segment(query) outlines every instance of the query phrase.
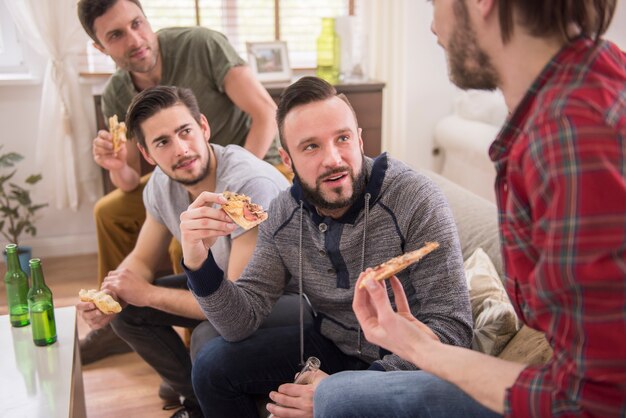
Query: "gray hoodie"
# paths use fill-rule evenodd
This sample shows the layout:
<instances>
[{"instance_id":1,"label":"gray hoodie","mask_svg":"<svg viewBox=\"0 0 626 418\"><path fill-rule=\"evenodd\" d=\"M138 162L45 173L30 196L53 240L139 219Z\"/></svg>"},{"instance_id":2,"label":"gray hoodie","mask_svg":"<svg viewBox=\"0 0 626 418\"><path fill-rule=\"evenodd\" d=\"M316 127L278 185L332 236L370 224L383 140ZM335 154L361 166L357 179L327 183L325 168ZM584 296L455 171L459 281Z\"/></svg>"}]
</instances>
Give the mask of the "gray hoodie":
<instances>
[{"instance_id":1,"label":"gray hoodie","mask_svg":"<svg viewBox=\"0 0 626 418\"><path fill-rule=\"evenodd\" d=\"M406 293L413 315L432 329L443 343L470 347L472 336L472 318L458 237L452 214L442 193L433 182L401 162L382 154L374 160L366 158L364 168L367 172L367 185L362 197L339 219L323 217L305 200L298 182L275 198L268 209L269 219L260 225L256 248L252 259L236 282L227 281L216 267L211 255L200 269L194 272L186 270L191 288L206 316L226 341L237 341L246 338L259 327L287 286L299 286L309 299L315 314L315 325L321 334L333 341L342 352L375 364L372 368L388 370L413 370L416 366L364 340L351 305L358 276L365 268L375 266L391 258L420 247L427 241L440 242L440 248L398 275Z\"/></svg>"}]
</instances>

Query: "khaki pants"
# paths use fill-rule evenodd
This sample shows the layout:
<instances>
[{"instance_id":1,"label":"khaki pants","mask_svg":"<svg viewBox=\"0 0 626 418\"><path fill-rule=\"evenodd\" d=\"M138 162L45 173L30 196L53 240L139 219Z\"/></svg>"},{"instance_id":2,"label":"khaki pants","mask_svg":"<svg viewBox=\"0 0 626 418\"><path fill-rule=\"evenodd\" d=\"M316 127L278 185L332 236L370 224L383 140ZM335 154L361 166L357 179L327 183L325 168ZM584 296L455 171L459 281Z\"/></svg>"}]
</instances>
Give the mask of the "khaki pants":
<instances>
[{"instance_id":1,"label":"khaki pants","mask_svg":"<svg viewBox=\"0 0 626 418\"><path fill-rule=\"evenodd\" d=\"M102 197L96 204L94 208L94 214L98 244L98 285L100 286L109 271L116 269L119 265L135 246L139 232L145 220L145 209L142 198L143 189L151 175L147 174L141 178L139 186L131 192L123 192L117 189ZM169 247L171 265L158 266L165 272L183 273L179 263L182 256L182 250L177 240L173 238Z\"/></svg>"}]
</instances>

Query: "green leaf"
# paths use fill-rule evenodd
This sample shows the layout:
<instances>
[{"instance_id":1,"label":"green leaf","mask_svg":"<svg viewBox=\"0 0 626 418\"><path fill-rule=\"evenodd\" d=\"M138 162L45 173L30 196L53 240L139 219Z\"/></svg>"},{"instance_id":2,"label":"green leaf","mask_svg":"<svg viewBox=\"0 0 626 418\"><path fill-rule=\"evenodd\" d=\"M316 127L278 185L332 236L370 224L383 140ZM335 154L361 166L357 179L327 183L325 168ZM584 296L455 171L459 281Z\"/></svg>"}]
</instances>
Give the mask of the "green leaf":
<instances>
[{"instance_id":1,"label":"green leaf","mask_svg":"<svg viewBox=\"0 0 626 418\"><path fill-rule=\"evenodd\" d=\"M13 167L15 164L23 159L23 156L19 154L12 152L8 153L7 153L0 156L0 167Z\"/></svg>"},{"instance_id":2,"label":"green leaf","mask_svg":"<svg viewBox=\"0 0 626 418\"><path fill-rule=\"evenodd\" d=\"M19 216L18 209L17 207L3 206L4 207L0 207L0 211L4 214L6 218L18 218Z\"/></svg>"},{"instance_id":3,"label":"green leaf","mask_svg":"<svg viewBox=\"0 0 626 418\"><path fill-rule=\"evenodd\" d=\"M27 183L31 185L33 185L40 181L42 179L42 175L41 174L37 174L35 175L31 175L24 181Z\"/></svg>"},{"instance_id":4,"label":"green leaf","mask_svg":"<svg viewBox=\"0 0 626 418\"><path fill-rule=\"evenodd\" d=\"M33 214L37 211L45 207L50 206L47 204L41 204L37 205L33 205L28 208L29 212L32 214Z\"/></svg>"},{"instance_id":5,"label":"green leaf","mask_svg":"<svg viewBox=\"0 0 626 418\"><path fill-rule=\"evenodd\" d=\"M14 171L7 175L0 176L0 185L4 184L5 182L9 180L16 174L17 170L14 170Z\"/></svg>"},{"instance_id":6,"label":"green leaf","mask_svg":"<svg viewBox=\"0 0 626 418\"><path fill-rule=\"evenodd\" d=\"M22 206L28 207L31 203L30 192L14 184L9 184L12 188L11 196Z\"/></svg>"}]
</instances>

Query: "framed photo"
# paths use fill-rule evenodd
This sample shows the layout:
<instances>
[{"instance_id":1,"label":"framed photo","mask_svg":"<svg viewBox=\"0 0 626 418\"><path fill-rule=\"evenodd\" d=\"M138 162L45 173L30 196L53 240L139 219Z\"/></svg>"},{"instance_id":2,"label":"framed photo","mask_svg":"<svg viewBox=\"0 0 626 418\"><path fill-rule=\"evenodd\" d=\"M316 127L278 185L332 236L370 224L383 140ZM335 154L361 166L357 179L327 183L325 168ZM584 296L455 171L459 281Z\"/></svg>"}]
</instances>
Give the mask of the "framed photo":
<instances>
[{"instance_id":1,"label":"framed photo","mask_svg":"<svg viewBox=\"0 0 626 418\"><path fill-rule=\"evenodd\" d=\"M246 44L249 64L261 82L268 82L291 81L292 74L289 62L286 42L280 41L273 41L271 42L247 42Z\"/></svg>"}]
</instances>

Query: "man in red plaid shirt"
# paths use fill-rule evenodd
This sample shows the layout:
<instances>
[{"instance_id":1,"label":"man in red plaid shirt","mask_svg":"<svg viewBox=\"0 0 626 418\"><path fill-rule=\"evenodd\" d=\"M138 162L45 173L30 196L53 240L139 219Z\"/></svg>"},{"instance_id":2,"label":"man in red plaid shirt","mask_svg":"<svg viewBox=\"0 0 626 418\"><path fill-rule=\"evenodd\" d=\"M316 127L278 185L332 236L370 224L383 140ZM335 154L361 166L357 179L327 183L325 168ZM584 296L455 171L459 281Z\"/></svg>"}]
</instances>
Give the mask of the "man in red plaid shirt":
<instances>
[{"instance_id":1,"label":"man in red plaid shirt","mask_svg":"<svg viewBox=\"0 0 626 418\"><path fill-rule=\"evenodd\" d=\"M626 417L626 56L615 44L599 39L611 22L617 0L435 0L432 29L447 52L451 80L463 89L501 89L511 114L489 151L497 170L496 189L507 291L521 321L543 332L553 348L554 355L545 366L529 366L513 363L462 348L443 345L422 331L417 320L403 312L400 302L398 312L392 310L384 284L370 281L365 290L355 290L354 308L367 339L416 364L422 371L397 374L365 372L361 375L334 375L323 381L315 392L315 417L423 416L434 417L462 416L571 417ZM402 296L402 288L393 287L397 302Z\"/></svg>"}]
</instances>

